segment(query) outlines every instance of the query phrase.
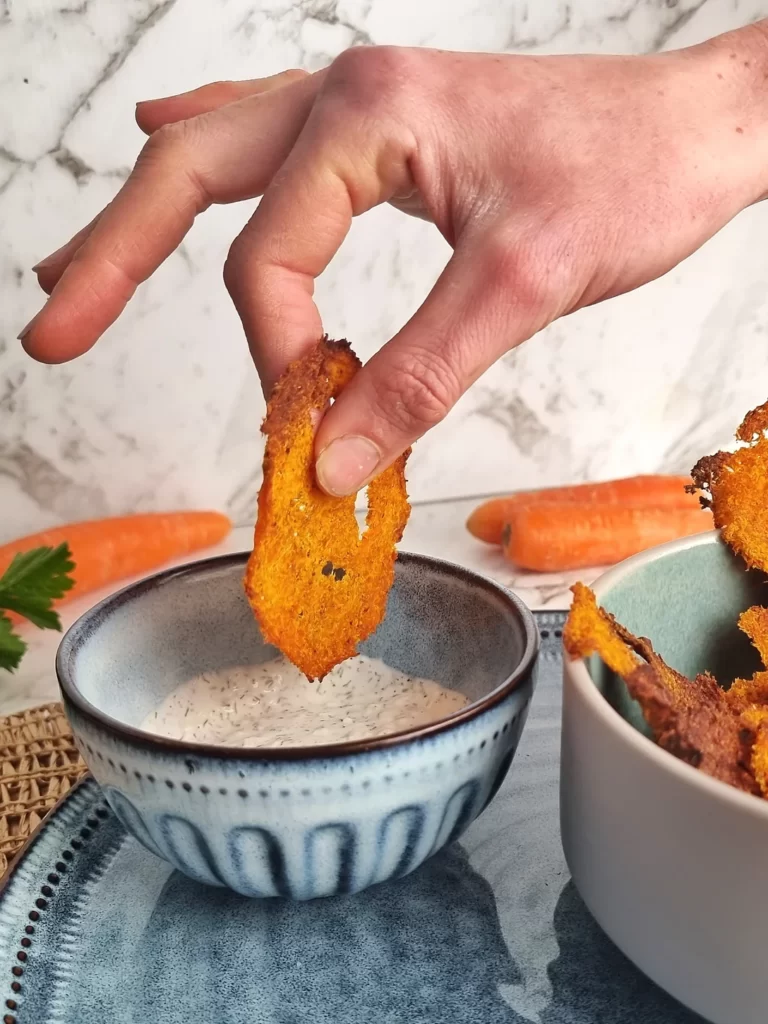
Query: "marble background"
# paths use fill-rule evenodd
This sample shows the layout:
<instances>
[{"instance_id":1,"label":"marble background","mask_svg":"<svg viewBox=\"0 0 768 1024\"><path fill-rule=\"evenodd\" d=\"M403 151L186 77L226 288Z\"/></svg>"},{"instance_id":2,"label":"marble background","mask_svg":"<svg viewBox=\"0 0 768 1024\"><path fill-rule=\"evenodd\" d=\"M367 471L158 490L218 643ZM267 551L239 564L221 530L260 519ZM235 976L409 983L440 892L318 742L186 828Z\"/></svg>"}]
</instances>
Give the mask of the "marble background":
<instances>
[{"instance_id":1,"label":"marble background","mask_svg":"<svg viewBox=\"0 0 768 1024\"><path fill-rule=\"evenodd\" d=\"M123 181L143 140L132 119L135 100L185 89L209 80L267 75L290 65L317 69L348 45L373 42L529 52L644 51L687 44L768 14L767 0L395 0L0 0L0 540L60 520L165 507L212 506L228 509L239 522L251 519L259 478L262 398L219 273L229 242L251 212L243 206L213 210L201 218L183 246L136 296L128 311L91 355L68 366L46 368L29 362L13 338L42 301L29 267L92 217ZM695 456L727 440L742 412L768 394L765 267L768 204L745 213L685 264L659 282L558 323L490 370L447 420L416 447L410 467L411 492L417 501L636 471L687 469ZM435 229L381 209L362 218L318 287L318 300L329 334L348 336L366 358L414 311L448 256Z\"/></svg>"}]
</instances>

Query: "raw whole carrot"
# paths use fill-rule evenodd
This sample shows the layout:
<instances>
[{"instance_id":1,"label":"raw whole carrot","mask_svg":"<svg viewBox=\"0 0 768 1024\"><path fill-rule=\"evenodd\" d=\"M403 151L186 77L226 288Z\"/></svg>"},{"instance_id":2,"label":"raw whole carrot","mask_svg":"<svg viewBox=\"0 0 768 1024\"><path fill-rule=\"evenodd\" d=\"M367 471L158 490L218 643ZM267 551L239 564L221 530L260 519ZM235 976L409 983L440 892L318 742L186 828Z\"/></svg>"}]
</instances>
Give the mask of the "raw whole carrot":
<instances>
[{"instance_id":1,"label":"raw whole carrot","mask_svg":"<svg viewBox=\"0 0 768 1024\"><path fill-rule=\"evenodd\" d=\"M489 544L501 544L503 526L508 517L507 513L518 504L544 500L560 503L588 503L601 502L612 505L623 505L641 507L671 507L695 509L699 507L698 499L683 489L691 483L691 477L658 475L641 475L632 477L597 483L589 483L520 492L486 501L473 511L466 523L467 528L472 535Z\"/></svg>"},{"instance_id":2,"label":"raw whole carrot","mask_svg":"<svg viewBox=\"0 0 768 1024\"><path fill-rule=\"evenodd\" d=\"M504 529L503 548L505 556L520 568L542 572L550 572L613 564L641 551L667 541L713 529L712 514L702 509L630 507L605 503L573 503L529 502L511 506Z\"/></svg>"},{"instance_id":3,"label":"raw whole carrot","mask_svg":"<svg viewBox=\"0 0 768 1024\"><path fill-rule=\"evenodd\" d=\"M145 514L86 521L53 528L0 545L0 576L4 572L16 554L41 546L55 547L64 542L68 543L73 557L75 586L60 600L65 601L129 576L139 575L161 566L171 559L215 544L227 536L231 529L231 521L222 513L203 511Z\"/></svg>"}]
</instances>

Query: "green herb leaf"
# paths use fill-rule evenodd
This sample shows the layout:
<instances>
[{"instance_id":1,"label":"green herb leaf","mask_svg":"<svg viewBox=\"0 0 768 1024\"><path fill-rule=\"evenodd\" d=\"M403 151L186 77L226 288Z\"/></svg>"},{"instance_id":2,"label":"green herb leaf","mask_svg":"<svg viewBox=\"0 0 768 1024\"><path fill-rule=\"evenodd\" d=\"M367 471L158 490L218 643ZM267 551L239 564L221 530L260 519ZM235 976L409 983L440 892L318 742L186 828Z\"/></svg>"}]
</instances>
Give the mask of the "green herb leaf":
<instances>
[{"instance_id":1,"label":"green herb leaf","mask_svg":"<svg viewBox=\"0 0 768 1024\"><path fill-rule=\"evenodd\" d=\"M0 669L4 669L12 672L17 668L28 645L14 633L10 620L0 612Z\"/></svg>"},{"instance_id":2,"label":"green herb leaf","mask_svg":"<svg viewBox=\"0 0 768 1024\"><path fill-rule=\"evenodd\" d=\"M74 568L69 547L65 542L57 547L40 547L16 555L0 579L0 669L15 671L27 649L27 644L14 631L12 623L3 611L11 611L21 615L40 628L61 629L60 617L52 608L53 601L61 597L74 586L74 580L70 574Z\"/></svg>"},{"instance_id":3,"label":"green herb leaf","mask_svg":"<svg viewBox=\"0 0 768 1024\"><path fill-rule=\"evenodd\" d=\"M68 545L64 543L55 548L41 547L16 555L0 580L0 609L16 612L41 628L61 629L60 617L52 609L52 601L63 596L74 584L73 578L69 575L74 567Z\"/></svg>"}]
</instances>

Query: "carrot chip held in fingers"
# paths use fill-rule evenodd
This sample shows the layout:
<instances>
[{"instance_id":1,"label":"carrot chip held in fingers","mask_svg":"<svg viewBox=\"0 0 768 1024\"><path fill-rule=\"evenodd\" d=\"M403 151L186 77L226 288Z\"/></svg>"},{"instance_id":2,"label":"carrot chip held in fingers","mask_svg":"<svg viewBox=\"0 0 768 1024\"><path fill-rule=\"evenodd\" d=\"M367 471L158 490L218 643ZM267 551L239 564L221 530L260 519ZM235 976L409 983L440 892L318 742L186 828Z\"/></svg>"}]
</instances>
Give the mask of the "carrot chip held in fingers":
<instances>
[{"instance_id":1,"label":"carrot chip held in fingers","mask_svg":"<svg viewBox=\"0 0 768 1024\"><path fill-rule=\"evenodd\" d=\"M393 583L396 549L410 513L404 474L407 452L368 484L366 529L361 533L355 513L355 497L330 497L319 489L314 475L314 414L321 414L356 374L361 365L347 342L323 339L311 352L291 365L274 388L262 429L267 437L253 551L246 570L245 589L265 640L277 647L310 679L320 679L339 663L356 654L359 643L372 634L384 616L388 594Z\"/></svg>"}]
</instances>

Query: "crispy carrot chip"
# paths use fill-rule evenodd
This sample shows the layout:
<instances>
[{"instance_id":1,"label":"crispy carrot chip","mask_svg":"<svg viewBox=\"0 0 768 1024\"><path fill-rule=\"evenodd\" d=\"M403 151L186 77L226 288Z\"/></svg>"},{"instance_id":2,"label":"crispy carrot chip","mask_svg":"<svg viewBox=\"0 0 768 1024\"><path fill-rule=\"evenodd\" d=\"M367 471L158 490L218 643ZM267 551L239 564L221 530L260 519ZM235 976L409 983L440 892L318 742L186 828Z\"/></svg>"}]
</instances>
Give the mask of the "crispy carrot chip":
<instances>
[{"instance_id":1,"label":"crispy carrot chip","mask_svg":"<svg viewBox=\"0 0 768 1024\"><path fill-rule=\"evenodd\" d=\"M574 658L598 654L611 670L623 678L631 696L638 702L658 744L681 759L742 790L768 798L768 608L755 606L742 613L738 624L759 652L764 667L748 679L736 679L725 692L711 675L703 674L691 681L665 664L647 639L635 637L598 606L593 593L579 583L574 588L574 602L564 634L566 650ZM713 510L714 521L727 545L751 568L768 572L768 402L746 415L735 437L741 446L734 452L720 452L700 460L692 471L693 484L687 489L699 493L702 506Z\"/></svg>"},{"instance_id":2,"label":"crispy carrot chip","mask_svg":"<svg viewBox=\"0 0 768 1024\"><path fill-rule=\"evenodd\" d=\"M721 452L702 458L692 471L694 483L690 490L700 492L703 506L712 508L716 527L721 530L723 539L750 567L768 571L768 437L768 402L747 414L735 437L745 446L731 453Z\"/></svg>"},{"instance_id":3,"label":"crispy carrot chip","mask_svg":"<svg viewBox=\"0 0 768 1024\"><path fill-rule=\"evenodd\" d=\"M638 702L659 746L709 775L746 792L758 793L751 769L752 746L755 734L730 707L724 692L710 674L701 674L692 681L678 675L685 684L685 697L673 696L658 672L649 665L642 665L625 680L630 695Z\"/></svg>"},{"instance_id":4,"label":"crispy carrot chip","mask_svg":"<svg viewBox=\"0 0 768 1024\"><path fill-rule=\"evenodd\" d=\"M732 710L738 714L745 728L755 733L750 759L751 771L764 797L768 797L768 670L758 670L750 679L736 679L726 693L726 697ZM741 614L738 625L749 637L759 653L764 666L768 663L768 609L756 605Z\"/></svg>"},{"instance_id":5,"label":"crispy carrot chip","mask_svg":"<svg viewBox=\"0 0 768 1024\"><path fill-rule=\"evenodd\" d=\"M743 612L739 619L739 628L749 637L759 654L764 666L768 666L768 608L754 606Z\"/></svg>"},{"instance_id":6,"label":"crispy carrot chip","mask_svg":"<svg viewBox=\"0 0 768 1024\"><path fill-rule=\"evenodd\" d=\"M594 594L581 583L573 587L574 601L564 632L565 651L573 658L598 654L610 669L623 678L631 697L638 702L658 744L676 756L712 776L748 792L756 792L757 788L749 766L755 731L742 721L713 677L703 674L692 681L665 664L647 639L636 637L598 606Z\"/></svg>"},{"instance_id":7,"label":"crispy carrot chip","mask_svg":"<svg viewBox=\"0 0 768 1024\"><path fill-rule=\"evenodd\" d=\"M746 729L751 729L755 735L751 750L750 763L751 772L763 797L768 797L768 707L764 706L753 706L742 713L741 719Z\"/></svg>"},{"instance_id":8,"label":"crispy carrot chip","mask_svg":"<svg viewBox=\"0 0 768 1024\"><path fill-rule=\"evenodd\" d=\"M314 431L312 413L321 413L351 380L361 365L346 341L335 342L324 338L313 351L290 366L273 391L262 430L267 436L262 487L259 494L254 549L246 570L245 589L266 641L278 647L310 679L321 678L336 665L355 654L359 643L374 631L384 616L387 598L394 579L395 545L400 540L409 514L404 471L407 452L367 486L368 508L365 531L361 536L355 512L355 497L331 498L317 487L314 474Z\"/></svg>"},{"instance_id":9,"label":"crispy carrot chip","mask_svg":"<svg viewBox=\"0 0 768 1024\"><path fill-rule=\"evenodd\" d=\"M580 582L572 586L573 600L569 616L564 629L563 638L566 651L574 659L598 654L610 669L625 679L640 663L628 644L620 635L614 618L598 606L593 591Z\"/></svg>"},{"instance_id":10,"label":"crispy carrot chip","mask_svg":"<svg viewBox=\"0 0 768 1024\"><path fill-rule=\"evenodd\" d=\"M727 697L732 707L738 711L744 711L755 705L765 705L768 714L768 671L759 670L750 679L735 679L727 693ZM764 666L768 663L768 609L756 606L742 613L739 619L739 627L750 639L759 653Z\"/></svg>"}]
</instances>

